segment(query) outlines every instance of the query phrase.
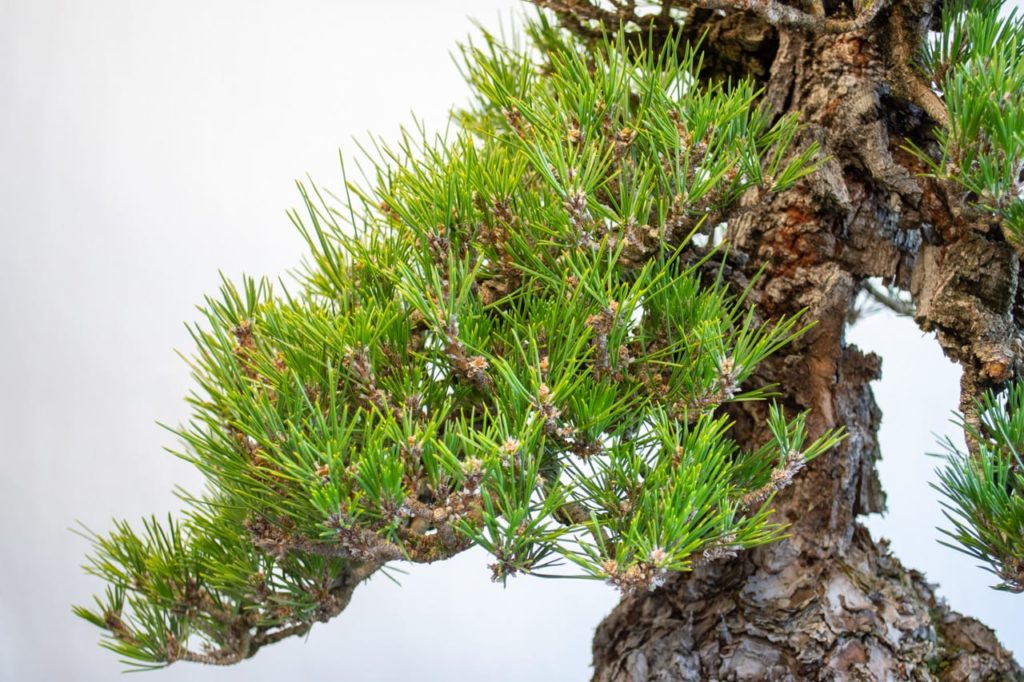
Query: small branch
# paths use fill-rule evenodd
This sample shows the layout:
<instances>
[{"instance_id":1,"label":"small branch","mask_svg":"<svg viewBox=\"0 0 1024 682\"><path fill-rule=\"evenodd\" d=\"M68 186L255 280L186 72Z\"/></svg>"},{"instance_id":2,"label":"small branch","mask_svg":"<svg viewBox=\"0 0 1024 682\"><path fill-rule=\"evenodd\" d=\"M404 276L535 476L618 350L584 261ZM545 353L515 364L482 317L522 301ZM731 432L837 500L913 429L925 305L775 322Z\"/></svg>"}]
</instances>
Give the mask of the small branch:
<instances>
[{"instance_id":1,"label":"small branch","mask_svg":"<svg viewBox=\"0 0 1024 682\"><path fill-rule=\"evenodd\" d=\"M845 33L862 29L871 23L878 15L881 9L887 4L886 0L874 0L871 5L852 19L829 19L811 14L774 0L704 0L693 5L706 9L748 11L755 13L773 26L805 29L811 33L828 34Z\"/></svg>"},{"instance_id":2,"label":"small branch","mask_svg":"<svg viewBox=\"0 0 1024 682\"><path fill-rule=\"evenodd\" d=\"M253 647L257 649L268 644L272 644L292 636L299 636L303 635L311 629L312 623L306 622L291 625L287 627L257 635L253 640Z\"/></svg>"},{"instance_id":3,"label":"small branch","mask_svg":"<svg viewBox=\"0 0 1024 682\"><path fill-rule=\"evenodd\" d=\"M921 108L926 114L943 127L949 128L951 123L947 107L921 75L914 67L916 60L915 52L919 47L921 39L907 34L901 11L894 11L890 24L893 32L887 57L890 66L889 79L893 94Z\"/></svg>"},{"instance_id":4,"label":"small branch","mask_svg":"<svg viewBox=\"0 0 1024 682\"><path fill-rule=\"evenodd\" d=\"M481 355L469 356L465 346L459 338L459 328L457 319L455 315L450 315L443 330L446 342L445 350L454 372L459 378L470 383L483 393L489 392L493 385L491 378L485 373L490 363Z\"/></svg>"},{"instance_id":5,"label":"small branch","mask_svg":"<svg viewBox=\"0 0 1024 682\"><path fill-rule=\"evenodd\" d=\"M390 393L377 387L376 378L370 360L368 348L362 347L355 350L351 349L347 350L344 357L345 366L351 373L359 390L358 399L365 409L375 408L386 414L392 414L397 420L402 418L402 410L394 405Z\"/></svg>"},{"instance_id":6,"label":"small branch","mask_svg":"<svg viewBox=\"0 0 1024 682\"><path fill-rule=\"evenodd\" d=\"M726 535L698 554L692 563L694 569L717 561L723 559L735 557L741 548L733 544L736 538L731 534Z\"/></svg>"},{"instance_id":7,"label":"small branch","mask_svg":"<svg viewBox=\"0 0 1024 682\"><path fill-rule=\"evenodd\" d=\"M254 545L276 556L282 556L289 552L302 552L321 556L346 559L362 564L375 564L380 565L388 561L404 559L405 555L400 547L379 536L372 530L365 528L337 525L338 542L326 542L316 541L294 535L273 526L262 518L248 521L247 527L252 536Z\"/></svg>"},{"instance_id":8,"label":"small branch","mask_svg":"<svg viewBox=\"0 0 1024 682\"><path fill-rule=\"evenodd\" d=\"M537 401L535 405L544 422L543 433L561 447L584 459L600 453L602 449L600 443L580 437L577 429L571 426L561 426L559 420L562 411L554 405L551 399L551 392L547 384L541 384Z\"/></svg>"},{"instance_id":9,"label":"small branch","mask_svg":"<svg viewBox=\"0 0 1024 682\"><path fill-rule=\"evenodd\" d=\"M669 10L676 8L683 10L701 9L729 11L748 11L756 14L769 24L778 27L799 28L812 33L825 34L836 34L860 30L872 23L887 4L887 0L875 0L855 17L851 19L830 19L817 15L823 11L820 1L814 5L815 13L808 13L775 0L704 0L696 2L674 2L670 0L662 4L662 11L656 15L637 16L632 5L618 6L615 11L604 10L594 3L583 0L532 0L536 5L553 10L569 29L584 36L593 37L600 34L584 22L597 21L609 28L630 22L643 26L645 19L655 16L663 21L671 16Z\"/></svg>"},{"instance_id":10,"label":"small branch","mask_svg":"<svg viewBox=\"0 0 1024 682\"><path fill-rule=\"evenodd\" d=\"M701 394L683 401L678 401L670 407L670 412L674 417L691 423L705 413L716 408L735 397L736 393L739 389L738 376L742 368L736 365L735 360L729 355L719 360L719 374L713 386Z\"/></svg>"},{"instance_id":11,"label":"small branch","mask_svg":"<svg viewBox=\"0 0 1024 682\"><path fill-rule=\"evenodd\" d=\"M865 293L875 301L899 315L913 318L916 312L916 308L913 302L904 300L896 296L893 296L877 287L869 281L864 281L862 286Z\"/></svg>"},{"instance_id":12,"label":"small branch","mask_svg":"<svg viewBox=\"0 0 1024 682\"><path fill-rule=\"evenodd\" d=\"M244 658L241 653L225 649L217 649L208 653L199 653L186 649L180 649L172 655L168 655L169 662L184 661L208 665L225 666L232 665L241 662Z\"/></svg>"},{"instance_id":13,"label":"small branch","mask_svg":"<svg viewBox=\"0 0 1024 682\"><path fill-rule=\"evenodd\" d=\"M978 372L974 367L967 363L963 363L963 370L961 376L959 410L963 416L964 430L964 435L969 454L974 461L978 461L980 454L979 444L974 434L982 434L982 428L981 415L978 408L977 401L980 392Z\"/></svg>"},{"instance_id":14,"label":"small branch","mask_svg":"<svg viewBox=\"0 0 1024 682\"><path fill-rule=\"evenodd\" d=\"M267 626L257 628L253 634L251 623L243 614L233 618L229 628L230 634L224 646L201 653L184 648L173 636L169 636L167 644L167 662L183 661L220 666L233 665L252 656L263 646L275 643L289 637L303 635L312 627L312 620L303 620L277 629ZM316 619L324 623L338 615L348 606L356 586L381 565L356 565L339 578L320 600Z\"/></svg>"},{"instance_id":15,"label":"small branch","mask_svg":"<svg viewBox=\"0 0 1024 682\"><path fill-rule=\"evenodd\" d=\"M609 376L615 380L621 380L622 374L612 372L610 351L608 347L608 338L617 321L619 314L619 303L615 301L610 301L607 307L597 314L590 316L585 323L594 331L593 344L595 348L596 354L593 370L594 379L599 380L605 376Z\"/></svg>"},{"instance_id":16,"label":"small branch","mask_svg":"<svg viewBox=\"0 0 1024 682\"><path fill-rule=\"evenodd\" d=\"M891 70L889 79L893 94L919 107L934 121L944 127L949 128L951 123L948 110L945 104L928 84L923 79L917 71L904 63ZM895 48L896 55L893 59L910 59L911 55L902 53L909 52L905 47Z\"/></svg>"},{"instance_id":17,"label":"small branch","mask_svg":"<svg viewBox=\"0 0 1024 682\"><path fill-rule=\"evenodd\" d=\"M787 453L785 461L781 467L773 470L769 481L763 486L744 495L740 502L747 511L753 511L753 508L762 503L772 494L781 490L790 484L796 475L805 465L802 453L794 450Z\"/></svg>"}]
</instances>

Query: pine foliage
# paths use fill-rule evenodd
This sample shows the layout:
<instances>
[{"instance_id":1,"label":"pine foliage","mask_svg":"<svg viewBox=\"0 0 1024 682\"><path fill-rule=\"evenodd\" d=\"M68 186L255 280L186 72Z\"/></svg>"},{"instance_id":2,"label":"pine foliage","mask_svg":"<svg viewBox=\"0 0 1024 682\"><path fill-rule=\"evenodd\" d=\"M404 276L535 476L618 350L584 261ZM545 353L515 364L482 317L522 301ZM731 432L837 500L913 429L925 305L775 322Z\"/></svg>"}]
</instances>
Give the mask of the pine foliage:
<instances>
[{"instance_id":1,"label":"pine foliage","mask_svg":"<svg viewBox=\"0 0 1024 682\"><path fill-rule=\"evenodd\" d=\"M356 585L393 562L434 562L476 545L489 552L495 581L518 574L567 575L605 580L627 592L655 586L666 574L780 538L785 530L770 519L771 498L808 460L838 442L837 432L810 442L802 417L770 409L771 441L747 451L734 442L723 403L768 399L770 387L744 388L757 364L804 331L804 320L759 320L721 275L724 249L715 244L716 217L745 193L764 196L790 187L820 162L818 147L792 148L799 127L791 117L770 123L750 82L697 86L697 52L670 39L658 48L638 49L615 37L585 49L540 17L529 25L527 46L486 35L463 50L463 70L477 97L472 108L456 115L457 133L435 138L418 129L369 148L370 176L338 198L313 186L299 186L305 209L291 215L311 254L295 282L285 287L246 278L205 301L203 323L194 326L192 421L175 431L185 445L179 455L205 474L206 492L187 496L182 518L117 524L109 534L93 534L88 570L107 581L106 593L76 612L105 631L105 644L135 668L157 667L179 660L229 664L343 611Z\"/></svg>"},{"instance_id":2,"label":"pine foliage","mask_svg":"<svg viewBox=\"0 0 1024 682\"><path fill-rule=\"evenodd\" d=\"M976 404L980 425L975 426L962 419L958 423L965 431L972 447L970 452L964 452L950 440L946 441L947 465L939 471L940 482L936 487L945 497L945 514L952 527L942 530L950 540L944 543L977 559L999 578L998 589L1024 593L1024 386L1015 383L1002 394L986 393Z\"/></svg>"},{"instance_id":3,"label":"pine foliage","mask_svg":"<svg viewBox=\"0 0 1024 682\"><path fill-rule=\"evenodd\" d=\"M920 69L941 94L949 115L949 126L935 130L939 154L930 154L916 148L912 149L932 175L961 187L969 203L1001 224L1005 235L1021 251L1024 247L1024 107L1024 19L1015 8L1005 12L1003 0L984 0L980 2L952 0L944 5L941 29L921 55Z\"/></svg>"}]
</instances>

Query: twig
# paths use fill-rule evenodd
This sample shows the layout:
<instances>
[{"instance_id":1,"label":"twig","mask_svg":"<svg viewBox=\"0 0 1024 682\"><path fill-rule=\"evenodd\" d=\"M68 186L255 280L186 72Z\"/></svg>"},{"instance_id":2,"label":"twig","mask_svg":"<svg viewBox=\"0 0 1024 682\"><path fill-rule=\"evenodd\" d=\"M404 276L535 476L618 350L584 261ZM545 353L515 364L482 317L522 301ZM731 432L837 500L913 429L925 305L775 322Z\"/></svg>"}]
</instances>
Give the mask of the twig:
<instances>
[{"instance_id":1,"label":"twig","mask_svg":"<svg viewBox=\"0 0 1024 682\"><path fill-rule=\"evenodd\" d=\"M912 301L907 301L891 295L877 287L869 281L864 281L863 286L864 292L878 303L889 309L899 315L909 317L913 317L916 311L916 307Z\"/></svg>"}]
</instances>

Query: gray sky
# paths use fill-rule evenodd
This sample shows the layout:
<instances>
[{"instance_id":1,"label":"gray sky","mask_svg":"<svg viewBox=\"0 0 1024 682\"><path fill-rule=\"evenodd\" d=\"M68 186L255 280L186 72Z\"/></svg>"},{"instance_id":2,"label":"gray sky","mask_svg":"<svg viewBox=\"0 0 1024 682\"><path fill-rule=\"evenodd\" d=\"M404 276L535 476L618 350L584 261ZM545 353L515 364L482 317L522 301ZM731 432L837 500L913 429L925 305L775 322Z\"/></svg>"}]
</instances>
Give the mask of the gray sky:
<instances>
[{"instance_id":1,"label":"gray sky","mask_svg":"<svg viewBox=\"0 0 1024 682\"><path fill-rule=\"evenodd\" d=\"M67 531L77 518L95 529L108 528L111 517L135 518L176 508L172 485L197 486L198 474L160 449L176 444L153 420L175 424L188 417L183 398L191 387L187 369L172 349L192 349L182 321L196 319L194 305L218 286L218 272L280 275L298 263L303 247L283 213L298 201L292 180L308 172L328 187L340 187L336 150L368 130L392 138L413 110L433 128L443 126L448 106L464 100L467 92L448 56L456 41L472 31L467 14L493 25L517 5L510 0L465 0L441 2L254 1L0 0L0 330L0 429L5 486L0 501L0 533L5 549L0 571L0 680L113 680L121 668L112 655L95 646L98 632L69 613L100 585L78 570L87 544ZM615 591L599 583L518 579L505 590L490 583L484 555L470 551L451 562L413 570L400 588L381 578L359 589L350 608L331 624L316 626L308 639L275 644L244 665L222 670L180 665L157 674L158 679L270 680L298 672L362 680L423 679L563 680L587 678L591 630L616 601ZM956 403L957 372L910 323L879 314L852 331L857 343L883 354L885 376L876 389L884 413L882 481L890 495L890 514L868 525L890 538L903 561L928 573L955 607L996 626L1005 643L1024 654L1024 629L1011 618L1021 598L990 591L988 577L967 559L936 544L939 505L928 486L936 460L927 457Z\"/></svg>"}]
</instances>

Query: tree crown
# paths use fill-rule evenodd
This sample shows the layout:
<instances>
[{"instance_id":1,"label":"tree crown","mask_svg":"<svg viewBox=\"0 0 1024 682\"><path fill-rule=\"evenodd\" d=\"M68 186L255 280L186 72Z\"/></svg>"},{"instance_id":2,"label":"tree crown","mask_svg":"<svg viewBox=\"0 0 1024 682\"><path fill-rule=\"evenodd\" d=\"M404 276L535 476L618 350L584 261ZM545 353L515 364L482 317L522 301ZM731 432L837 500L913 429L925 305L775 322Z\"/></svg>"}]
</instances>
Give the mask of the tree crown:
<instances>
[{"instance_id":1,"label":"tree crown","mask_svg":"<svg viewBox=\"0 0 1024 682\"><path fill-rule=\"evenodd\" d=\"M137 667L156 667L180 660L229 664L343 611L358 583L396 561L433 562L478 545L491 554L495 581L520 573L602 578L627 593L653 587L667 574L781 538L786 530L771 518L771 500L807 462L843 438L838 430L810 437L804 416L770 408L765 442L738 444L725 405L771 399L773 390L754 375L759 363L806 331L809 321L791 317L764 320L745 299L748 284L717 229L732 205L767 201L815 172L824 160L818 143L801 139L798 119L769 113L753 80L708 80L698 44L673 31L657 37L625 27L594 40L572 36L541 14L524 28L529 44L484 35L462 49L462 68L476 96L473 106L454 115L458 130L447 137L407 130L395 145L372 142L369 180L345 183L344 197L300 184L305 211L290 214L310 250L307 262L291 285L246 278L206 300L204 323L194 326L192 421L175 431L186 447L178 454L201 470L209 483L203 495L182 494L188 506L180 521L147 519L138 530L120 521L109 535L88 534L94 547L87 569L107 581L107 593L76 612L105 631L105 644ZM1022 23L985 8L948 7L940 36L919 59L944 96L949 120L930 148L910 147L934 177L961 184L971 206L991 215L1014 241L1024 227L1020 214ZM1008 587L1021 587L1022 498L1020 392L1003 406L992 396L978 407L986 416L973 434L978 456L954 455L941 484L950 497L953 540L992 565Z\"/></svg>"}]
</instances>

